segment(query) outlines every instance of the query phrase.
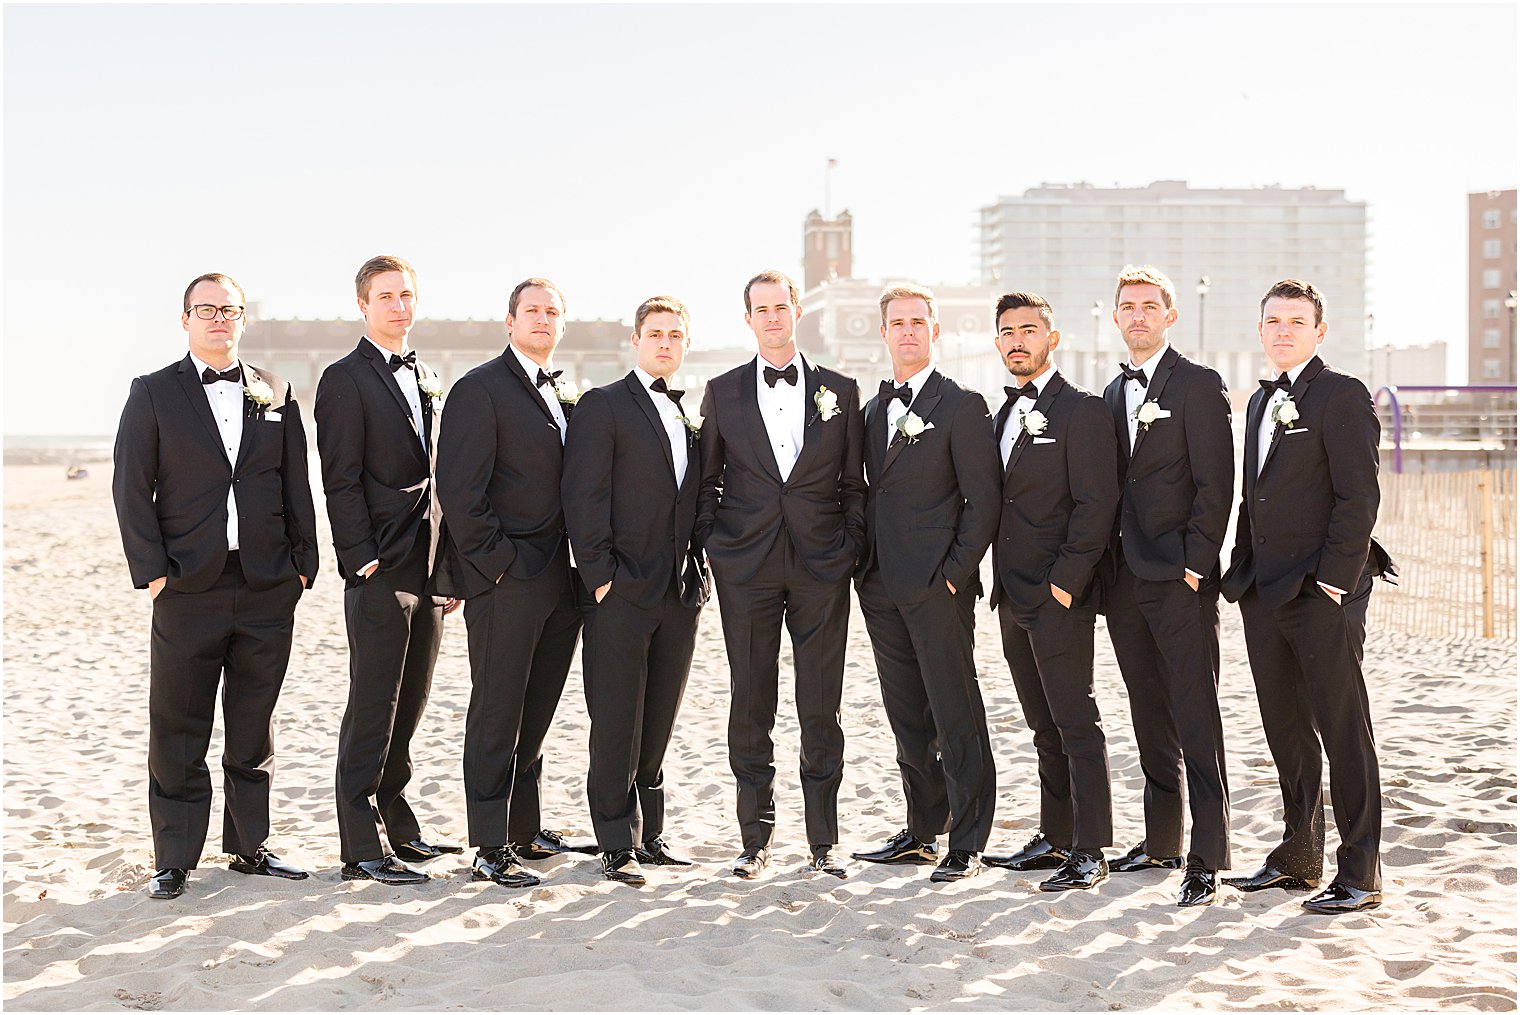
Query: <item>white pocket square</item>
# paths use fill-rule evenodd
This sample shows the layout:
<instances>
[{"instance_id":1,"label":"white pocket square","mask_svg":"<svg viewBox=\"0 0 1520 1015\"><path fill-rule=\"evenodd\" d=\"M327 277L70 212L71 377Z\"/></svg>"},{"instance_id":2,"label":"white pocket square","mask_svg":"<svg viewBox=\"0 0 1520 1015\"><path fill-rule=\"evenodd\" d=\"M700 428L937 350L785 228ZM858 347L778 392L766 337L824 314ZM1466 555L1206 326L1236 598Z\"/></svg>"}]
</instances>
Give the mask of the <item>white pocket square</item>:
<instances>
[{"instance_id":1,"label":"white pocket square","mask_svg":"<svg viewBox=\"0 0 1520 1015\"><path fill-rule=\"evenodd\" d=\"M263 417L266 421L273 422L282 422L282 415L280 410L266 410Z\"/></svg>"},{"instance_id":2,"label":"white pocket square","mask_svg":"<svg viewBox=\"0 0 1520 1015\"><path fill-rule=\"evenodd\" d=\"M1056 439L1052 438L1037 437L1033 437L1031 441L1035 444L1049 444L1056 443Z\"/></svg>"},{"instance_id":3,"label":"white pocket square","mask_svg":"<svg viewBox=\"0 0 1520 1015\"><path fill-rule=\"evenodd\" d=\"M1172 417L1172 410L1161 409L1157 412L1156 419L1164 419Z\"/></svg>"},{"instance_id":4,"label":"white pocket square","mask_svg":"<svg viewBox=\"0 0 1520 1015\"><path fill-rule=\"evenodd\" d=\"M1290 429L1285 432L1285 436L1301 433L1308 432L1308 427L1302 428Z\"/></svg>"}]
</instances>

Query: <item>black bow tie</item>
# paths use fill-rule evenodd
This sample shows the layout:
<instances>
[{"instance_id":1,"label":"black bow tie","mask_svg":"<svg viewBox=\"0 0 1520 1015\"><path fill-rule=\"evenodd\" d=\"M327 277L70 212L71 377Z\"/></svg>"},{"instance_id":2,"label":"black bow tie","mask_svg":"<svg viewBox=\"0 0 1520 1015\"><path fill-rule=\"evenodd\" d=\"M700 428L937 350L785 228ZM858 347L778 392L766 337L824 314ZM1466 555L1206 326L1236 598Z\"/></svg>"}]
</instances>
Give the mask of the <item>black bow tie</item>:
<instances>
[{"instance_id":1,"label":"black bow tie","mask_svg":"<svg viewBox=\"0 0 1520 1015\"><path fill-rule=\"evenodd\" d=\"M417 368L416 364L417 360L415 349L402 356L393 353L389 359L389 365L393 371L399 370L403 366L413 370L415 372Z\"/></svg>"},{"instance_id":2,"label":"black bow tie","mask_svg":"<svg viewBox=\"0 0 1520 1015\"><path fill-rule=\"evenodd\" d=\"M204 385L210 385L220 381L241 382L242 373L239 365L235 365L227 370L219 372L209 367L205 368L201 376Z\"/></svg>"},{"instance_id":3,"label":"black bow tie","mask_svg":"<svg viewBox=\"0 0 1520 1015\"><path fill-rule=\"evenodd\" d=\"M910 385L905 383L899 386L893 384L892 380L882 380L879 390L879 398L884 404L895 398L902 402L905 408L911 405L913 393Z\"/></svg>"},{"instance_id":4,"label":"black bow tie","mask_svg":"<svg viewBox=\"0 0 1520 1015\"><path fill-rule=\"evenodd\" d=\"M795 386L797 382L797 368L795 362L783 370L778 370L769 366L764 367L764 379L769 387L774 388L778 380L783 380L790 385Z\"/></svg>"},{"instance_id":5,"label":"black bow tie","mask_svg":"<svg viewBox=\"0 0 1520 1015\"><path fill-rule=\"evenodd\" d=\"M1262 388L1270 394L1274 389L1279 389L1285 392L1291 392L1292 384L1287 373L1283 372L1276 380L1260 379L1259 383Z\"/></svg>"},{"instance_id":6,"label":"black bow tie","mask_svg":"<svg viewBox=\"0 0 1520 1015\"><path fill-rule=\"evenodd\" d=\"M659 392L665 394L679 409L681 399L686 392L682 389L675 389L669 388L664 378L657 378L650 386L651 391Z\"/></svg>"},{"instance_id":7,"label":"black bow tie","mask_svg":"<svg viewBox=\"0 0 1520 1015\"><path fill-rule=\"evenodd\" d=\"M1039 391L1035 382L1031 381L1019 387L1009 386L1005 386L1004 389L1010 402L1022 397L1027 397L1033 399L1038 399Z\"/></svg>"},{"instance_id":8,"label":"black bow tie","mask_svg":"<svg viewBox=\"0 0 1520 1015\"><path fill-rule=\"evenodd\" d=\"M1133 368L1126 364L1121 363L1120 368L1123 375L1127 381L1137 381L1143 386L1147 385L1148 381L1147 375L1143 369Z\"/></svg>"},{"instance_id":9,"label":"black bow tie","mask_svg":"<svg viewBox=\"0 0 1520 1015\"><path fill-rule=\"evenodd\" d=\"M554 388L558 387L555 383L564 371L560 370L551 372L547 372L540 368L538 372L535 384L536 387L541 387L547 384Z\"/></svg>"}]
</instances>

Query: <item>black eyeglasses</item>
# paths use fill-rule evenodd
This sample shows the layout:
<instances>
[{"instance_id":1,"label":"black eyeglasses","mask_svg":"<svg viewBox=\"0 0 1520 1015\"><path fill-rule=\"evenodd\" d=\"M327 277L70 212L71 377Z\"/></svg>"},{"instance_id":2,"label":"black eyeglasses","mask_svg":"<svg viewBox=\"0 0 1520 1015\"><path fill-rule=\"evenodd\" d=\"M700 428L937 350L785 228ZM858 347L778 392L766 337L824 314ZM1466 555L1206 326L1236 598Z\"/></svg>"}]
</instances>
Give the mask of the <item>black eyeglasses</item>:
<instances>
[{"instance_id":1,"label":"black eyeglasses","mask_svg":"<svg viewBox=\"0 0 1520 1015\"><path fill-rule=\"evenodd\" d=\"M190 311L200 319L209 321L214 319L220 314L227 321L236 321L244 315L244 308L239 306L217 306L205 304L191 306Z\"/></svg>"}]
</instances>

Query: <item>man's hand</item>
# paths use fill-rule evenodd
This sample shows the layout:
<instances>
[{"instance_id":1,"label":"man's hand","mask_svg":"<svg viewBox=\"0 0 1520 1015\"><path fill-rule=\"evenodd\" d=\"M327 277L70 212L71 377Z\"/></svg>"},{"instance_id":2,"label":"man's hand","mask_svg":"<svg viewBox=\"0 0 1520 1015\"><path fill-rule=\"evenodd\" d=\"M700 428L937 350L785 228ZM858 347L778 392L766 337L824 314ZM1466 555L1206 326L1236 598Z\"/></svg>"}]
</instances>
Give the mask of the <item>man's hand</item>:
<instances>
[{"instance_id":1,"label":"man's hand","mask_svg":"<svg viewBox=\"0 0 1520 1015\"><path fill-rule=\"evenodd\" d=\"M1342 605L1342 594L1333 590L1322 583L1317 583L1322 590L1338 605Z\"/></svg>"},{"instance_id":2,"label":"man's hand","mask_svg":"<svg viewBox=\"0 0 1520 1015\"><path fill-rule=\"evenodd\" d=\"M1200 585L1200 580L1194 575L1185 571L1184 580L1193 591L1198 592Z\"/></svg>"},{"instance_id":3,"label":"man's hand","mask_svg":"<svg viewBox=\"0 0 1520 1015\"><path fill-rule=\"evenodd\" d=\"M310 587L310 581L305 575L297 575L300 581L304 590Z\"/></svg>"},{"instance_id":4,"label":"man's hand","mask_svg":"<svg viewBox=\"0 0 1520 1015\"><path fill-rule=\"evenodd\" d=\"M148 585L148 589L150 596L150 601L156 600L166 585L167 579L167 575L153 580Z\"/></svg>"},{"instance_id":5,"label":"man's hand","mask_svg":"<svg viewBox=\"0 0 1520 1015\"><path fill-rule=\"evenodd\" d=\"M957 591L956 587L946 578L946 584L948 588L952 595L956 595Z\"/></svg>"},{"instance_id":6,"label":"man's hand","mask_svg":"<svg viewBox=\"0 0 1520 1015\"><path fill-rule=\"evenodd\" d=\"M1072 604L1072 599L1071 595L1052 583L1050 586L1053 598L1065 608L1069 609Z\"/></svg>"},{"instance_id":7,"label":"man's hand","mask_svg":"<svg viewBox=\"0 0 1520 1015\"><path fill-rule=\"evenodd\" d=\"M379 562L376 561L360 571L360 575L367 579L373 575L378 570Z\"/></svg>"},{"instance_id":8,"label":"man's hand","mask_svg":"<svg viewBox=\"0 0 1520 1015\"><path fill-rule=\"evenodd\" d=\"M609 582L597 588L594 593L596 602L600 603L608 593L612 586L612 581Z\"/></svg>"},{"instance_id":9,"label":"man's hand","mask_svg":"<svg viewBox=\"0 0 1520 1015\"><path fill-rule=\"evenodd\" d=\"M459 609L464 600L450 597L446 599L442 612L445 617Z\"/></svg>"}]
</instances>

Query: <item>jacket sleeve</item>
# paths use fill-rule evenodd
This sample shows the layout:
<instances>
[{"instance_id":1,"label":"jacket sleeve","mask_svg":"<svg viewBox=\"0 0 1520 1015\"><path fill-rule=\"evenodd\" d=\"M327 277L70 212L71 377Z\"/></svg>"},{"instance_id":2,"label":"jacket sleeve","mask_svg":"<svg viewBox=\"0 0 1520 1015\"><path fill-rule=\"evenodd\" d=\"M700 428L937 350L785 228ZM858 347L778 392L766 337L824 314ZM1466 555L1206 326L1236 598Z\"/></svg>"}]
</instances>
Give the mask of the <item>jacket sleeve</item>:
<instances>
[{"instance_id":1,"label":"jacket sleeve","mask_svg":"<svg viewBox=\"0 0 1520 1015\"><path fill-rule=\"evenodd\" d=\"M1084 594L1110 538L1120 496L1117 459L1118 451L1117 438L1110 410L1101 397L1085 394L1074 408L1066 445L1066 455L1069 495L1073 503L1065 540L1050 570L1049 581L1076 599Z\"/></svg>"},{"instance_id":2,"label":"jacket sleeve","mask_svg":"<svg viewBox=\"0 0 1520 1015\"><path fill-rule=\"evenodd\" d=\"M1347 591L1354 590L1365 566L1380 499L1378 480L1380 426L1367 388L1356 378L1341 377L1325 413L1322 438L1328 463L1333 500L1326 539L1314 574L1317 580Z\"/></svg>"},{"instance_id":3,"label":"jacket sleeve","mask_svg":"<svg viewBox=\"0 0 1520 1015\"><path fill-rule=\"evenodd\" d=\"M615 425L607 398L601 391L592 390L583 395L576 405L574 422L567 431L561 486L561 495L565 522L578 569L588 589L594 590L614 580L617 563L613 552L612 505L612 468L614 455Z\"/></svg>"},{"instance_id":4,"label":"jacket sleeve","mask_svg":"<svg viewBox=\"0 0 1520 1015\"><path fill-rule=\"evenodd\" d=\"M363 405L354 378L340 365L333 365L324 372L317 387L314 409L323 485L333 541L341 571L346 576L355 575L363 567L380 556L372 520L363 487L363 476L366 427Z\"/></svg>"},{"instance_id":5,"label":"jacket sleeve","mask_svg":"<svg viewBox=\"0 0 1520 1015\"><path fill-rule=\"evenodd\" d=\"M1230 405L1224 385L1216 371L1203 369L1194 376L1185 395L1185 437L1195 492L1184 537L1184 567L1207 578L1217 567L1228 524L1234 481L1233 436Z\"/></svg>"},{"instance_id":6,"label":"jacket sleeve","mask_svg":"<svg viewBox=\"0 0 1520 1015\"><path fill-rule=\"evenodd\" d=\"M488 496L497 456L497 425L490 394L482 382L467 375L454 385L446 412L440 415L436 476L438 498L456 551L488 581L497 582L517 556L515 547L500 525Z\"/></svg>"},{"instance_id":7,"label":"jacket sleeve","mask_svg":"<svg viewBox=\"0 0 1520 1015\"><path fill-rule=\"evenodd\" d=\"M979 394L969 391L954 414L950 446L953 467L963 504L956 534L942 567L943 576L958 590L969 588L977 576L981 560L994 538L999 519L1001 493L999 456L985 399Z\"/></svg>"},{"instance_id":8,"label":"jacket sleeve","mask_svg":"<svg viewBox=\"0 0 1520 1015\"><path fill-rule=\"evenodd\" d=\"M286 534L291 546L292 562L298 573L306 578L308 588L314 584L319 567L320 556L318 546L316 518L308 470L308 448L305 427L291 389L287 383L285 399L281 415L284 423L282 473L282 493L284 504Z\"/></svg>"},{"instance_id":9,"label":"jacket sleeve","mask_svg":"<svg viewBox=\"0 0 1520 1015\"><path fill-rule=\"evenodd\" d=\"M705 389L700 411L704 419L701 437L698 443L701 467L696 519L693 536L693 548L704 549L715 525L716 516L722 497L724 481L724 441L715 410L714 384L709 383Z\"/></svg>"},{"instance_id":10,"label":"jacket sleeve","mask_svg":"<svg viewBox=\"0 0 1520 1015\"><path fill-rule=\"evenodd\" d=\"M144 378L134 378L119 424L113 453L114 465L112 488L114 503L130 575L135 588L144 589L155 579L168 576L168 556L158 521L154 497L157 481L158 443L158 423L150 392Z\"/></svg>"}]
</instances>

